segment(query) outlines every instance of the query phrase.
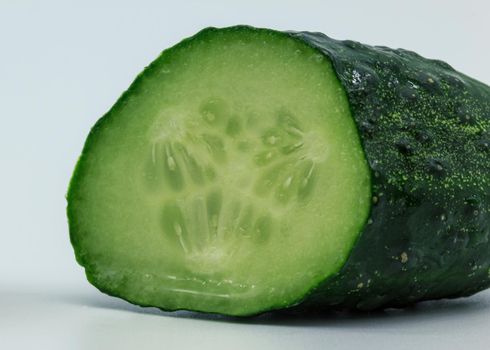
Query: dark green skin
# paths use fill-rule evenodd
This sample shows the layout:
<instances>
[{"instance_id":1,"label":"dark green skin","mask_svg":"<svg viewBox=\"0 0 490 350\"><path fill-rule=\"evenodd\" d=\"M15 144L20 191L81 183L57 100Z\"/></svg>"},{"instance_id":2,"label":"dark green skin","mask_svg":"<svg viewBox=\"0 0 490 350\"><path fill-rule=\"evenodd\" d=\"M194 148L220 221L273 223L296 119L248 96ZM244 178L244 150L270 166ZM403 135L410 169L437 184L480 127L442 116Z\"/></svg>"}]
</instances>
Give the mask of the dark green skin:
<instances>
[{"instance_id":1,"label":"dark green skin","mask_svg":"<svg viewBox=\"0 0 490 350\"><path fill-rule=\"evenodd\" d=\"M370 218L340 273L330 277L305 297L299 309L333 307L366 310L388 307L401 307L422 300L467 296L490 287L490 87L456 71L444 62L427 59L407 50L370 46L351 41L336 41L320 33L290 32L291 36L304 41L322 52L332 60L337 75L346 91L368 163L371 170L373 199Z\"/></svg>"}]
</instances>

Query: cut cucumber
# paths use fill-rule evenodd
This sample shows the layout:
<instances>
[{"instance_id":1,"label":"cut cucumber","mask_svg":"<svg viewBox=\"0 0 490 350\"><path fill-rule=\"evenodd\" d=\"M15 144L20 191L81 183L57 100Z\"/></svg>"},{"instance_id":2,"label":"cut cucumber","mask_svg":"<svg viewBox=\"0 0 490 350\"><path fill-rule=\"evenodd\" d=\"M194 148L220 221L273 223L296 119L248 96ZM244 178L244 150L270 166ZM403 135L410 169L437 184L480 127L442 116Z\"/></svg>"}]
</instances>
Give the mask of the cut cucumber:
<instances>
[{"instance_id":1,"label":"cut cucumber","mask_svg":"<svg viewBox=\"0 0 490 350\"><path fill-rule=\"evenodd\" d=\"M412 54L369 47L350 42L337 42L319 34L279 32L242 26L221 29L209 28L167 50L141 74L116 104L92 129L74 173L68 193L68 213L71 239L79 263L84 266L89 281L102 291L144 306L155 306L165 310L184 309L233 315L252 315L268 310L290 307L303 301L302 308L338 305L366 309L391 305L401 305L418 300L472 293L489 285L490 244L486 242L449 247L448 259L436 269L429 261L440 258L438 244L456 235L489 235L489 156L484 149L468 160L476 134L482 141L489 129L488 88L437 63L426 63L428 70L419 72L416 61L430 62ZM440 120L442 102L458 101L460 93L466 100L465 107L474 122L470 125ZM422 76L422 83L408 81L399 68L407 68ZM456 281L443 292L434 286L443 276ZM447 168L460 160L473 172L462 178L463 171ZM466 207L462 201L470 201L479 213L465 220ZM446 86L438 73L449 73L456 83ZM477 264L466 269L451 264L469 259ZM394 54L409 56L414 62L405 63ZM457 147L451 154L447 147L455 140ZM453 205L443 201L452 195ZM384 58L393 65L383 66Z\"/></svg>"}]
</instances>

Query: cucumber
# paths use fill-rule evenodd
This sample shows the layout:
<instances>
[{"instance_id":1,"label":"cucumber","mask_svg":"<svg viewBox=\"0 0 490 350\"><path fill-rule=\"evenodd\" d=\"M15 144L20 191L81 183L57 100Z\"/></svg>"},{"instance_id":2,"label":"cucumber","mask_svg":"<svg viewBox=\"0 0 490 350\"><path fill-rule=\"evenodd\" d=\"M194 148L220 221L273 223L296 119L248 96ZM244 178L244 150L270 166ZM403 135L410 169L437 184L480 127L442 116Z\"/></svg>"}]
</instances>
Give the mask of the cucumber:
<instances>
[{"instance_id":1,"label":"cucumber","mask_svg":"<svg viewBox=\"0 0 490 350\"><path fill-rule=\"evenodd\" d=\"M490 88L458 72L442 61L426 59L412 52L365 45L351 41L336 41L320 33L275 31L244 26L205 29L164 52L145 69L111 109L92 128L75 169L67 195L70 238L78 261L85 269L88 280L101 291L142 306L153 306L166 310L187 310L243 316L279 309L307 310L337 307L364 310L404 306L421 300L467 296L490 286Z\"/></svg>"}]
</instances>

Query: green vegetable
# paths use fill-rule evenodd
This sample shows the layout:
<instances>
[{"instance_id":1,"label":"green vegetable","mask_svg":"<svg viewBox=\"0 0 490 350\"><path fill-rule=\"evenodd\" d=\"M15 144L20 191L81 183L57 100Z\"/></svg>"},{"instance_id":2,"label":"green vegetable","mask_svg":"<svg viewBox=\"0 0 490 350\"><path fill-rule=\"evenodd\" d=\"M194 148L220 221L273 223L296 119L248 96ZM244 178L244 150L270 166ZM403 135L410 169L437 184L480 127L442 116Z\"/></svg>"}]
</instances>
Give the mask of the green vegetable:
<instances>
[{"instance_id":1,"label":"green vegetable","mask_svg":"<svg viewBox=\"0 0 490 350\"><path fill-rule=\"evenodd\" d=\"M136 80L111 109L91 130L71 181L68 193L68 214L71 240L79 263L84 266L89 281L104 292L143 306L155 306L165 310L184 309L233 315L252 315L273 309L346 307L366 310L394 306L398 307L422 300L470 295L490 286L490 87L457 72L444 62L424 58L412 52L331 39L319 33L277 31L241 26L220 29L208 28L162 53Z\"/></svg>"}]
</instances>

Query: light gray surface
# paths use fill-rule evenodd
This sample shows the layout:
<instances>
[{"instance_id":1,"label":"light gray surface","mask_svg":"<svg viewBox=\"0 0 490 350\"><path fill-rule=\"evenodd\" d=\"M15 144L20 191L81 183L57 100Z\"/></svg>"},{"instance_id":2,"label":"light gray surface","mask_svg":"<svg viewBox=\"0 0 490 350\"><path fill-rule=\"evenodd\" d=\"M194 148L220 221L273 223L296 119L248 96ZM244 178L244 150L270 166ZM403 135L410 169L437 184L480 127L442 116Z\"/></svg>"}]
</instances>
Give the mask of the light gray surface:
<instances>
[{"instance_id":1,"label":"light gray surface","mask_svg":"<svg viewBox=\"0 0 490 350\"><path fill-rule=\"evenodd\" d=\"M231 349L235 350L276 349L286 350L337 349L415 350L426 349L462 350L489 349L488 331L490 310L490 293L486 292L469 299L463 300L424 303L414 308L403 310L393 310L368 315L335 313L307 318L288 315L268 315L246 320L202 315L185 312L163 313L156 309L144 309L113 298L106 297L95 290L84 287L82 291L57 290L18 291L0 291L0 344L6 344L2 349L181 349Z\"/></svg>"},{"instance_id":2,"label":"light gray surface","mask_svg":"<svg viewBox=\"0 0 490 350\"><path fill-rule=\"evenodd\" d=\"M414 309L362 316L332 314L312 319L270 316L247 322L232 322L215 318L207 319L186 313L175 316L154 311L143 312L138 308L99 293L86 282L81 268L75 263L67 232L64 196L71 172L90 127L115 101L139 72L165 48L209 25L223 26L241 23L283 29L321 31L335 38L349 38L368 43L412 49L426 56L446 60L456 68L490 84L490 51L488 43L490 4L486 1L307 1L194 1L136 1L132 3L120 1L24 1L2 0L0 6L0 213L0 349L84 349L111 348L117 345L123 348L185 348L216 349L227 348L268 349L355 349L489 349L490 293L484 292L470 299L424 304Z\"/></svg>"}]
</instances>

